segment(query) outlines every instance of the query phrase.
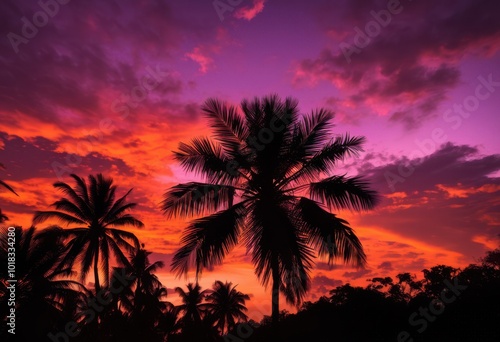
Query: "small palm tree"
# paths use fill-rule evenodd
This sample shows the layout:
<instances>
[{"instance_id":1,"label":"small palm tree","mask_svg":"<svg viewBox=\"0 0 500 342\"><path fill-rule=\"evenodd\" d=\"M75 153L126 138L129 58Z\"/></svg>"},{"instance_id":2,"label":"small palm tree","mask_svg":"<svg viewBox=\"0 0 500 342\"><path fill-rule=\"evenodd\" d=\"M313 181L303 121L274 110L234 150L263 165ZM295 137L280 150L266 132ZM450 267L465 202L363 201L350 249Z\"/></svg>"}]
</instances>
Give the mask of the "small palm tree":
<instances>
[{"instance_id":1,"label":"small palm tree","mask_svg":"<svg viewBox=\"0 0 500 342\"><path fill-rule=\"evenodd\" d=\"M185 327L201 323L203 318L209 307L208 303L204 303L206 296L211 292L208 290L204 290L202 291L200 286L197 284L188 283L187 288L187 292L180 287L176 287L175 290L181 298L183 304L177 305L178 310L183 313L183 316L180 323Z\"/></svg>"},{"instance_id":2,"label":"small palm tree","mask_svg":"<svg viewBox=\"0 0 500 342\"><path fill-rule=\"evenodd\" d=\"M321 109L301 117L298 112L296 100L288 98L283 102L276 95L250 101L244 100L241 104L241 115L238 108L224 104L215 99L208 99L203 108L213 130L214 139L202 137L194 139L190 144L181 143L175 157L186 171L195 171L205 177L205 181L178 184L165 193L162 209L167 217L180 216L203 216L194 221L185 229L180 248L173 258L172 269L180 274L186 274L193 263L198 277L202 270L221 263L229 251L241 241L252 255L257 275L265 287L272 282L272 316L275 323L279 318L279 297L280 291L289 303L299 305L310 286L310 273L316 251L318 257L326 257L331 264L336 258L361 268L367 261L361 243L348 223L331 212L332 210L349 209L358 211L373 208L378 198L362 178L343 175L332 175L333 168L347 156L355 155L362 150L363 137L333 136L331 131L333 114L327 110Z\"/></svg>"},{"instance_id":3,"label":"small palm tree","mask_svg":"<svg viewBox=\"0 0 500 342\"><path fill-rule=\"evenodd\" d=\"M234 328L236 323L243 321L247 322L248 317L244 312L248 310L245 306L245 300L251 300L249 296L236 290L236 286L232 286L231 282L224 283L221 281L215 281L212 292L207 297L207 299L210 303L210 314L215 321L216 328L218 328L222 335L226 332Z\"/></svg>"},{"instance_id":4,"label":"small palm tree","mask_svg":"<svg viewBox=\"0 0 500 342\"><path fill-rule=\"evenodd\" d=\"M5 266L0 271L0 305L3 317L7 317L7 313L10 308L7 304L9 291L5 286L12 285L8 281L13 279L7 271L7 261L11 255L10 251L15 250L15 279L18 281L14 284L16 289L16 321L19 326L28 327L30 329L21 329L18 333L21 340L32 341L46 339L48 332L55 332L63 329L68 320L75 320L76 310L70 310L76 303L84 300L83 292L85 288L81 284L70 279L72 273L71 269L56 269L58 264L62 258L66 249L64 241L53 234L42 234L33 227L24 230L17 226L14 231L15 239L14 248L8 239L7 228L0 228L0 263Z\"/></svg>"},{"instance_id":5,"label":"small palm tree","mask_svg":"<svg viewBox=\"0 0 500 342\"><path fill-rule=\"evenodd\" d=\"M167 341L169 341L170 336L178 331L181 327L178 320L179 312L179 308L173 305L167 305L157 325L157 330L161 332L165 336Z\"/></svg>"},{"instance_id":6,"label":"small palm tree","mask_svg":"<svg viewBox=\"0 0 500 342\"><path fill-rule=\"evenodd\" d=\"M153 263L150 263L149 258L150 252L144 249L144 244L142 244L142 248L139 249L132 255L131 260L130 274L136 278L135 283L130 284L135 286L135 301L140 300L141 295L153 295L158 289L162 288L162 285L155 273L160 269L164 267L164 263L161 261L157 261Z\"/></svg>"},{"instance_id":7,"label":"small palm tree","mask_svg":"<svg viewBox=\"0 0 500 342\"><path fill-rule=\"evenodd\" d=\"M133 290L132 306L130 310L130 318L139 335L147 339L146 336L152 339L156 336L156 328L162 319L165 313L172 304L163 300L167 295L167 291L158 278L155 272L165 266L162 261L158 261L151 263L149 259L150 252L144 249L144 244L142 244L142 248L138 249L131 257L131 264L127 273L136 280L131 282L130 286Z\"/></svg>"},{"instance_id":8,"label":"small palm tree","mask_svg":"<svg viewBox=\"0 0 500 342\"><path fill-rule=\"evenodd\" d=\"M111 178L105 178L102 174L88 176L89 184L82 178L72 173L71 177L77 182L74 188L63 182L54 183L55 188L62 191L69 198L62 198L51 205L56 209L49 211L36 211L32 223L37 224L50 219L55 219L68 224L78 225L79 227L62 230L62 234L69 239L68 246L68 251L61 263L61 267L71 266L81 258L81 272L80 277L83 281L93 265L95 285L95 293L99 292L101 288L99 274L101 270L104 277L104 284L109 284L109 260L112 254L120 265L130 265L123 251L131 253L140 247L137 237L133 233L122 230L115 227L129 226L143 227L143 223L126 212L135 207L137 203L127 203L126 199L132 190L128 191L125 195L115 200L116 187Z\"/></svg>"}]
</instances>

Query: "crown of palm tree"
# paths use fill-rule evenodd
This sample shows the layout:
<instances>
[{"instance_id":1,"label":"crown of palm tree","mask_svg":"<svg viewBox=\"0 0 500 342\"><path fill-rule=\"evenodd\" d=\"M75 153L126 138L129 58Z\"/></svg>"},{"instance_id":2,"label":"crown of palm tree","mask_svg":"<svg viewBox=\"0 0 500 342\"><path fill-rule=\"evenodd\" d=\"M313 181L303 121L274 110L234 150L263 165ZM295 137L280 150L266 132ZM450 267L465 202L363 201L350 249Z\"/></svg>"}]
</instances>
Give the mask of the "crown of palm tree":
<instances>
[{"instance_id":1,"label":"crown of palm tree","mask_svg":"<svg viewBox=\"0 0 500 342\"><path fill-rule=\"evenodd\" d=\"M257 276L266 287L272 278L273 289L279 289L290 303L299 304L310 285L309 271L312 267L316 251L318 257L327 258L330 264L339 259L359 267L365 265L366 259L361 243L347 223L330 211L340 209L363 210L373 208L377 200L376 194L359 176L332 175L332 171L341 160L362 150L363 137L333 136L331 131L333 114L322 108L304 116L299 115L296 101L288 98L283 101L276 95L250 101L244 100L241 104L241 114L236 107L227 105L215 99L209 99L202 108L212 127L213 139L202 137L194 139L190 144L181 143L175 157L186 171L193 171L204 177L205 181L179 184L168 190L162 203L162 209L167 217L203 215L186 228L181 239L181 246L174 256L172 267L179 274L185 274L193 264L197 275L204 269L220 264L231 249L241 241L252 256Z\"/></svg>"},{"instance_id":2,"label":"crown of palm tree","mask_svg":"<svg viewBox=\"0 0 500 342\"><path fill-rule=\"evenodd\" d=\"M250 300L249 296L236 290L236 285L233 287L231 282L224 283L218 280L213 284L212 290L207 297L207 301L211 302L209 310L211 315L215 321L215 324L222 334L226 331L233 329L237 321L247 321L248 317L244 312L248 310L245 305L245 300Z\"/></svg>"},{"instance_id":3,"label":"crown of palm tree","mask_svg":"<svg viewBox=\"0 0 500 342\"><path fill-rule=\"evenodd\" d=\"M179 311L183 312L183 316L181 320L184 326L189 326L189 324L197 323L201 322L202 318L204 314L207 310L209 305L203 301L210 292L210 290L201 290L201 287L197 284L189 283L187 286L187 291L185 291L180 287L176 287L175 291L179 296L181 298L182 304L178 305L177 307Z\"/></svg>"},{"instance_id":4,"label":"crown of palm tree","mask_svg":"<svg viewBox=\"0 0 500 342\"><path fill-rule=\"evenodd\" d=\"M108 284L109 278L109 261L112 252L119 264L130 265L124 251L131 253L140 247L137 237L133 233L115 228L128 225L142 228L143 223L126 212L135 207L136 203L127 203L126 199L132 189L119 199L115 198L116 187L111 178L106 178L101 174L88 176L89 184L82 178L72 173L71 177L76 181L76 186L72 187L65 182L54 182L54 187L68 196L51 204L56 210L35 212L33 223L37 224L53 218L68 225L76 225L80 227L61 230L60 234L68 238L68 251L61 263L61 267L72 266L76 260L81 261L81 272L80 276L83 281L94 263L95 289L97 293L100 289L99 270L104 274L104 284Z\"/></svg>"}]
</instances>

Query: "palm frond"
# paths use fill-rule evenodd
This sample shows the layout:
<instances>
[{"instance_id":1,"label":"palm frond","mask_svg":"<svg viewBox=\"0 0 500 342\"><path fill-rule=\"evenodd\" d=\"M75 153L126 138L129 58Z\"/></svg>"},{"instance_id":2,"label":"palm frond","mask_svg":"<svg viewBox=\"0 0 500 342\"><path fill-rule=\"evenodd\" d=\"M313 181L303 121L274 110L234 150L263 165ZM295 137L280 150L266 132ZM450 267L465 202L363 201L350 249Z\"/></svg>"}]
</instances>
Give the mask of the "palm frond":
<instances>
[{"instance_id":1,"label":"palm frond","mask_svg":"<svg viewBox=\"0 0 500 342\"><path fill-rule=\"evenodd\" d=\"M106 222L113 218L118 216L124 212L135 207L138 204L134 203L127 203L125 202L127 197L132 191L134 189L130 189L127 193L116 201L114 203L103 218L102 218L101 222L105 223Z\"/></svg>"},{"instance_id":2,"label":"palm frond","mask_svg":"<svg viewBox=\"0 0 500 342\"><path fill-rule=\"evenodd\" d=\"M296 168L288 170L288 174L279 185L289 184L294 182L298 182L306 180L310 180L315 181L321 173L330 173L332 168L335 167L336 163L343 160L347 157L353 156L357 156L360 151L362 151L362 145L365 141L365 137L351 137L348 135L343 136L339 136L328 143L319 151L309 158L300 158L301 162L295 164Z\"/></svg>"},{"instance_id":3,"label":"palm frond","mask_svg":"<svg viewBox=\"0 0 500 342\"><path fill-rule=\"evenodd\" d=\"M178 216L184 216L186 217L205 214L209 212L217 211L232 206L235 193L235 188L229 185L225 185L191 182L192 183L179 184L171 188L164 196L161 206L164 213L168 218Z\"/></svg>"},{"instance_id":4,"label":"palm frond","mask_svg":"<svg viewBox=\"0 0 500 342\"><path fill-rule=\"evenodd\" d=\"M172 263L172 270L179 275L187 273L191 264L195 266L197 275L201 273L203 268L209 267L220 264L228 252L236 245L240 231L240 227L244 218L244 206L239 204L230 208L212 215L202 218L196 220L186 228L181 239L181 247L174 256Z\"/></svg>"},{"instance_id":5,"label":"palm frond","mask_svg":"<svg viewBox=\"0 0 500 342\"><path fill-rule=\"evenodd\" d=\"M187 171L202 175L206 178L209 183L230 183L239 177L238 173L233 172L235 161L228 157L224 152L221 146L211 141L207 138L194 138L190 144L179 143L179 151L174 151L174 157L180 162L182 167Z\"/></svg>"},{"instance_id":6,"label":"palm frond","mask_svg":"<svg viewBox=\"0 0 500 342\"><path fill-rule=\"evenodd\" d=\"M325 204L330 208L341 209L350 209L358 211L371 209L378 203L378 196L376 192L370 189L369 184L359 177L333 176L309 185L309 191L311 198Z\"/></svg>"},{"instance_id":7,"label":"palm frond","mask_svg":"<svg viewBox=\"0 0 500 342\"><path fill-rule=\"evenodd\" d=\"M361 243L353 231L349 226L348 222L321 208L319 204L312 200L303 197L297 202L296 211L300 214L303 225L301 225L304 232L308 237L308 241L318 252L319 257L328 257L328 262L333 263L336 258L340 258L343 262L352 264L358 267L363 267L366 263L366 257Z\"/></svg>"},{"instance_id":8,"label":"palm frond","mask_svg":"<svg viewBox=\"0 0 500 342\"><path fill-rule=\"evenodd\" d=\"M76 217L84 222L88 222L88 216L83 212L82 212L80 207L79 207L73 202L65 198L63 198L51 204L54 208L58 210L61 210L71 215Z\"/></svg>"},{"instance_id":9,"label":"palm frond","mask_svg":"<svg viewBox=\"0 0 500 342\"><path fill-rule=\"evenodd\" d=\"M140 248L140 244L138 239L136 235L131 232L125 231L120 229L110 228L106 228L106 231L111 233L113 238L115 239L118 244L130 251L136 250ZM128 243L125 239L132 241L134 245L133 246Z\"/></svg>"},{"instance_id":10,"label":"palm frond","mask_svg":"<svg viewBox=\"0 0 500 342\"><path fill-rule=\"evenodd\" d=\"M216 138L228 154L233 154L237 152L241 143L245 140L248 135L244 120L238 114L236 107L225 104L216 99L211 98L206 101L202 108L206 115L215 134Z\"/></svg>"},{"instance_id":11,"label":"palm frond","mask_svg":"<svg viewBox=\"0 0 500 342\"><path fill-rule=\"evenodd\" d=\"M57 182L53 184L54 188L55 188L61 191L70 198L79 209L79 211L83 213L88 217L92 214L91 209L89 206L89 201L82 197L86 195L86 189L82 190L80 187L81 182L85 183L86 182L76 175L72 174L71 176L75 179L77 185L76 189L72 188L71 186L66 183L62 182Z\"/></svg>"},{"instance_id":12,"label":"palm frond","mask_svg":"<svg viewBox=\"0 0 500 342\"><path fill-rule=\"evenodd\" d=\"M319 109L310 114L311 115L304 116L297 126L297 131L294 137L293 147L290 150L299 150L303 157L311 156L320 151L328 137L331 134L330 129L334 126L331 122L334 116L332 112L324 109Z\"/></svg>"},{"instance_id":13,"label":"palm frond","mask_svg":"<svg viewBox=\"0 0 500 342\"><path fill-rule=\"evenodd\" d=\"M36 211L33 220L33 224L38 224L43 222L47 220L54 219L60 222L68 224L74 223L75 224L86 224L86 222L75 216L65 213L57 211Z\"/></svg>"},{"instance_id":14,"label":"palm frond","mask_svg":"<svg viewBox=\"0 0 500 342\"><path fill-rule=\"evenodd\" d=\"M16 196L20 196L14 191L14 189L6 183L4 181L0 180L0 185L4 187L8 190L15 194Z\"/></svg>"},{"instance_id":15,"label":"palm frond","mask_svg":"<svg viewBox=\"0 0 500 342\"><path fill-rule=\"evenodd\" d=\"M131 215L130 214L126 214L121 216L110 220L105 223L104 227L108 228L109 227L130 226L132 226L140 228L144 227L144 226L143 222L137 219Z\"/></svg>"}]
</instances>

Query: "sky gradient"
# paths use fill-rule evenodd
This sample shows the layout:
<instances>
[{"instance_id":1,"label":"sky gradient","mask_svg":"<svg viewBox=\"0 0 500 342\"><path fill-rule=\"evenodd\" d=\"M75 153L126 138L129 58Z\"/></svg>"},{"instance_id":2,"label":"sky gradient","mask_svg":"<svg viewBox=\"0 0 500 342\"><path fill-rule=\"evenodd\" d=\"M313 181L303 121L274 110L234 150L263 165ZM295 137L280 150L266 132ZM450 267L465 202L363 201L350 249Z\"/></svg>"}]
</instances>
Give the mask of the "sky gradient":
<instances>
[{"instance_id":1,"label":"sky gradient","mask_svg":"<svg viewBox=\"0 0 500 342\"><path fill-rule=\"evenodd\" d=\"M408 271L420 275L421 269L439 264L465 267L499 245L500 221L500 19L500 2L492 0L396 1L287 1L283 0L159 1L7 1L0 3L0 161L7 168L0 175L20 196L0 191L0 207L13 224L29 227L34 210L44 210L60 196L51 185L58 180L71 182L70 172L83 176L101 172L114 178L121 194L133 187L130 199L140 204L134 214L145 223L145 228L132 230L153 254L152 259L170 262L186 220L165 220L158 207L168 187L194 179L171 158L179 143L210 133L199 106L208 98L215 97L236 105L244 99L275 93L296 98L303 113L322 107L335 111L335 133L366 136L365 151L357 158L350 158L335 172L364 175L383 198L376 210L359 214L345 211L339 214L350 222L364 245L368 258L368 267L361 271L339 265L332 268L318 259L308 300L313 300L345 282L366 286L366 279ZM260 287L244 249L236 248L223 265L204 273L200 284L207 286L216 279L233 281L240 291L251 294L250 316L257 319L270 312L270 291ZM186 279L175 279L167 267L158 275L168 289L187 283Z\"/></svg>"}]
</instances>

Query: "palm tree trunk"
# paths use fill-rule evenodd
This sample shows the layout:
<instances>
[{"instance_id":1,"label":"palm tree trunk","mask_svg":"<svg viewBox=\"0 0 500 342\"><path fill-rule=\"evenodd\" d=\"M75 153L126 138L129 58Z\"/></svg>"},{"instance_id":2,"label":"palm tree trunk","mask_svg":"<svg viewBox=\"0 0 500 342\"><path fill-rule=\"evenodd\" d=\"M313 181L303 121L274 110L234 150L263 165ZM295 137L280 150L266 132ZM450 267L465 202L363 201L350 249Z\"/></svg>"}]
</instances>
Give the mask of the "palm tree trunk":
<instances>
[{"instance_id":1,"label":"palm tree trunk","mask_svg":"<svg viewBox=\"0 0 500 342\"><path fill-rule=\"evenodd\" d=\"M98 270L99 252L99 242L97 245L96 253L95 251L94 268L95 289L95 295L97 296L100 292L100 287ZM96 311L95 314L96 314L95 323L95 334L96 341L100 341L99 330L99 318L100 312Z\"/></svg>"},{"instance_id":2,"label":"palm tree trunk","mask_svg":"<svg viewBox=\"0 0 500 342\"><path fill-rule=\"evenodd\" d=\"M95 290L96 296L100 291L100 287L98 271L99 252L99 248L96 249L96 250L94 262L94 270L95 286Z\"/></svg>"},{"instance_id":3,"label":"palm tree trunk","mask_svg":"<svg viewBox=\"0 0 500 342\"><path fill-rule=\"evenodd\" d=\"M272 276L273 280L272 287L272 325L276 327L279 320L279 292L280 282L279 265L277 260L275 260L272 264Z\"/></svg>"}]
</instances>

